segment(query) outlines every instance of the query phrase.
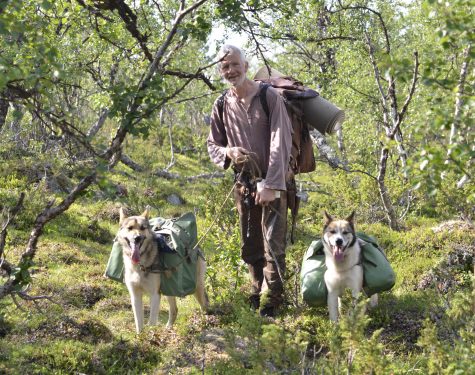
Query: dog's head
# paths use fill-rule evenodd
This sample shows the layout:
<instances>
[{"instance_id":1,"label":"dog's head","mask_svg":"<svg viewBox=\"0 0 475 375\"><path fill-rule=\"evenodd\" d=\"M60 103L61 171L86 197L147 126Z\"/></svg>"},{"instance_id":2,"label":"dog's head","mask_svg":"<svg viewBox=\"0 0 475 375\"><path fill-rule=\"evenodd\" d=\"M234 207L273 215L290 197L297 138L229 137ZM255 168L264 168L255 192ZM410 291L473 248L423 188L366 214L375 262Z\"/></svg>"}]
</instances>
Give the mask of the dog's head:
<instances>
[{"instance_id":1,"label":"dog's head","mask_svg":"<svg viewBox=\"0 0 475 375\"><path fill-rule=\"evenodd\" d=\"M131 258L133 264L139 264L141 252L145 249L149 241L153 240L153 234L150 227L149 220L149 209L148 206L140 216L133 216L127 217L124 212L123 208L120 209L120 218L119 222L120 226L118 234L118 241L122 244L124 253Z\"/></svg>"},{"instance_id":2,"label":"dog's head","mask_svg":"<svg viewBox=\"0 0 475 375\"><path fill-rule=\"evenodd\" d=\"M336 261L341 261L344 259L346 250L354 245L356 240L354 221L355 212L353 211L346 219L340 220L335 219L325 211L325 223L323 231L323 240L326 248L331 251L331 253Z\"/></svg>"}]
</instances>

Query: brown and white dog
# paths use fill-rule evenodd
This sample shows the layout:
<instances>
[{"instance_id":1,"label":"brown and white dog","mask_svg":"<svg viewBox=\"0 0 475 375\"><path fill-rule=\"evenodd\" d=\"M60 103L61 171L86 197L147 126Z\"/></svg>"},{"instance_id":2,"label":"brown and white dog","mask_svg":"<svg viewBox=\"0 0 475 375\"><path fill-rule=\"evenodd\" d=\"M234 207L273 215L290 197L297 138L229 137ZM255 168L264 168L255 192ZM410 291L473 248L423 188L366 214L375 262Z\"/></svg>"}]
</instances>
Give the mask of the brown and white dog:
<instances>
[{"instance_id":1,"label":"brown and white dog","mask_svg":"<svg viewBox=\"0 0 475 375\"><path fill-rule=\"evenodd\" d=\"M341 304L341 298L346 288L351 290L353 298L356 299L363 289L363 268L361 258L361 247L355 232L354 219L355 212L352 212L350 216L342 220L336 220L325 211L325 223L322 236L324 245L325 261L327 269L325 273L324 278L328 293L327 301L330 320L337 321ZM377 294L373 294L370 299L370 306L377 306Z\"/></svg>"},{"instance_id":2,"label":"brown and white dog","mask_svg":"<svg viewBox=\"0 0 475 375\"><path fill-rule=\"evenodd\" d=\"M150 268L155 261L159 251L155 233L151 229L149 222L149 211L148 207L140 216L127 217L121 207L120 212L120 228L116 237L123 248L124 274L124 281L129 291L135 322L137 334L143 329L144 321L143 293L150 295L150 310L149 325L156 325L160 306L160 272L150 272ZM206 261L198 256L196 276L197 275L195 296L203 311L207 309L208 301L205 289L205 283ZM172 327L178 312L175 296L167 296L169 307L168 328Z\"/></svg>"}]
</instances>

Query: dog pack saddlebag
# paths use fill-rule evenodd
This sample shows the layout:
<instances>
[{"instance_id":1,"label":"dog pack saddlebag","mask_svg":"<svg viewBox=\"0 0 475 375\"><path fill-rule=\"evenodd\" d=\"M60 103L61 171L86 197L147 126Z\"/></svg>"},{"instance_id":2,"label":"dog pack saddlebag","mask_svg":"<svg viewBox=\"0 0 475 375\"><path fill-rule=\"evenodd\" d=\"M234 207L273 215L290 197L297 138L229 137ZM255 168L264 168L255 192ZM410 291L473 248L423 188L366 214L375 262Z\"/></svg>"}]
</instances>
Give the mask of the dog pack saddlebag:
<instances>
[{"instance_id":1,"label":"dog pack saddlebag","mask_svg":"<svg viewBox=\"0 0 475 375\"><path fill-rule=\"evenodd\" d=\"M124 267L122 251L122 246L116 241L114 241L110 256L106 267L105 276L111 279L119 282L123 282L124 276Z\"/></svg>"},{"instance_id":2,"label":"dog pack saddlebag","mask_svg":"<svg viewBox=\"0 0 475 375\"><path fill-rule=\"evenodd\" d=\"M320 239L312 242L304 256L301 269L301 292L303 300L309 305L315 307L327 305L327 290L324 279L324 274L326 270L325 260L325 256L323 252L323 245Z\"/></svg>"},{"instance_id":3,"label":"dog pack saddlebag","mask_svg":"<svg viewBox=\"0 0 475 375\"><path fill-rule=\"evenodd\" d=\"M158 272L162 274L160 286L160 291L163 295L182 297L193 293L196 288L196 264L198 256L202 256L198 248L194 248L197 241L197 232L196 219L193 213L187 213L176 219L166 219L159 217L150 219L150 224L154 232L167 242L167 251L160 251L160 242L159 240L158 267L151 272ZM106 267L105 276L115 281L124 282L124 269L122 247L118 242L114 242L110 256Z\"/></svg>"},{"instance_id":4,"label":"dog pack saddlebag","mask_svg":"<svg viewBox=\"0 0 475 375\"><path fill-rule=\"evenodd\" d=\"M383 251L379 246L374 238L358 231L356 234L361 246L362 261L364 278L363 284L363 288L367 296L377 293L389 290L395 285L395 274ZM326 270L325 259L322 242L320 239L312 242L305 254L302 262L301 273L301 292L303 300L310 306L325 306L327 303L327 291L324 276Z\"/></svg>"},{"instance_id":5,"label":"dog pack saddlebag","mask_svg":"<svg viewBox=\"0 0 475 375\"><path fill-rule=\"evenodd\" d=\"M392 289L396 280L396 276L383 250L379 246L376 240L372 237L358 231L357 235L362 249L362 258L364 281L363 287L365 292L368 296Z\"/></svg>"},{"instance_id":6,"label":"dog pack saddlebag","mask_svg":"<svg viewBox=\"0 0 475 375\"><path fill-rule=\"evenodd\" d=\"M196 286L196 264L199 256L202 256L198 248L194 248L197 242L197 230L196 219L193 213L187 213L176 219L171 219L155 218L150 220L153 231L164 238L170 248L174 250L173 252L160 252L160 267L163 271L161 279L160 291L163 295L182 297L194 293Z\"/></svg>"}]
</instances>

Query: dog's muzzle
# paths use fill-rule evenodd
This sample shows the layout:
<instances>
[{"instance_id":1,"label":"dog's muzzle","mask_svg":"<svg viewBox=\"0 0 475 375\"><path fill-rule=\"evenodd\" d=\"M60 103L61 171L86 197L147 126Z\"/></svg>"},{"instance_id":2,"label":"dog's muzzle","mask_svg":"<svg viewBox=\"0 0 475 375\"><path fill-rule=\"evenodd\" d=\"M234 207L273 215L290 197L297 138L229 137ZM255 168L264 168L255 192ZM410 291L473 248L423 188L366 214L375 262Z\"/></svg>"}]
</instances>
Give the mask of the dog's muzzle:
<instances>
[{"instance_id":1,"label":"dog's muzzle","mask_svg":"<svg viewBox=\"0 0 475 375\"><path fill-rule=\"evenodd\" d=\"M127 237L127 241L129 245L132 250L132 263L137 265L140 261L140 249L142 244L144 240L144 237L139 235L134 237L133 236L132 243Z\"/></svg>"},{"instance_id":2,"label":"dog's muzzle","mask_svg":"<svg viewBox=\"0 0 475 375\"><path fill-rule=\"evenodd\" d=\"M333 255L336 261L342 261L344 257L344 251L346 250L346 246L342 245L344 244L344 241L340 238L335 241L335 245L331 245L331 250L332 248Z\"/></svg>"}]
</instances>

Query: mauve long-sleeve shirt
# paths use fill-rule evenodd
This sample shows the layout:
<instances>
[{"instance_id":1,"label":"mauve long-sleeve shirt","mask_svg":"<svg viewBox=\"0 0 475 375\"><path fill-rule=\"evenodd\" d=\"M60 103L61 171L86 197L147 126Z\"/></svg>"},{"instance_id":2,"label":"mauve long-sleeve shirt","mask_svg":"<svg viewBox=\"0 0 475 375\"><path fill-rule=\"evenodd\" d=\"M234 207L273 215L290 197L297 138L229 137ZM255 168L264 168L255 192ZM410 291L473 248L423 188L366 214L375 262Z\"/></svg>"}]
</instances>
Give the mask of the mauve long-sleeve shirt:
<instances>
[{"instance_id":1,"label":"mauve long-sleeve shirt","mask_svg":"<svg viewBox=\"0 0 475 375\"><path fill-rule=\"evenodd\" d=\"M211 127L207 143L209 155L215 164L225 169L229 168L230 160L226 155L226 147L242 147L254 153L256 161L262 173L266 174L264 186L269 189L286 190L286 175L289 165L290 152L292 144L292 128L284 102L276 90L271 87L268 88L266 93L269 112L269 120L261 104L259 95L262 85L253 98L247 110L244 105L232 91L228 90L224 97L223 116L221 122L217 102L214 103L211 118Z\"/></svg>"}]
</instances>

